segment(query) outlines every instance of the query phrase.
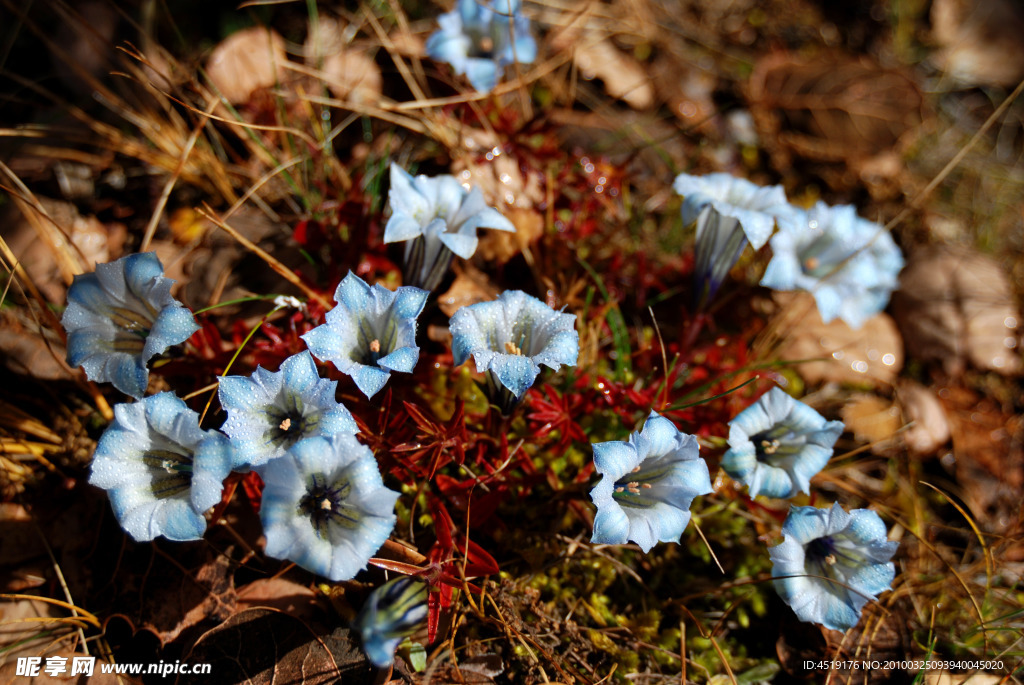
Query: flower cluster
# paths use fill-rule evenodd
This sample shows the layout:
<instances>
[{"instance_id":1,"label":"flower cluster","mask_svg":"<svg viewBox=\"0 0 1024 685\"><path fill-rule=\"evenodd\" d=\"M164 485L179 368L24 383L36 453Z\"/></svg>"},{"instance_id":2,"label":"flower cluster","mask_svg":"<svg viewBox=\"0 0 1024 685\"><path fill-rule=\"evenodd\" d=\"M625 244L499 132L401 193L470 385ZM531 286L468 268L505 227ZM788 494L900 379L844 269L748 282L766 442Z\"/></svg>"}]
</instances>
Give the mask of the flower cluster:
<instances>
[{"instance_id":1,"label":"flower cluster","mask_svg":"<svg viewBox=\"0 0 1024 685\"><path fill-rule=\"evenodd\" d=\"M521 14L521 0L494 0L490 3L483 0L458 0L455 9L438 17L440 29L429 37L425 46L427 53L432 59L449 63L457 74L466 75L470 83L477 91L488 92L494 88L504 68L515 63L528 64L536 60L537 46L531 34L529 19Z\"/></svg>"},{"instance_id":2,"label":"flower cluster","mask_svg":"<svg viewBox=\"0 0 1024 685\"><path fill-rule=\"evenodd\" d=\"M696 308L704 309L739 258L748 241L757 250L770 239L773 254L760 285L783 291L802 290L812 293L825 323L838 317L854 328L859 328L867 319L884 309L898 284L898 275L904 264L901 253L886 230L877 224L858 217L853 206L830 206L820 202L807 211L789 204L781 186L761 187L723 172L700 177L681 174L675 179L674 190L685 198L682 207L683 224L696 223L697 231L695 251L694 288ZM776 223L780 231L771 236Z\"/></svg>"}]
</instances>

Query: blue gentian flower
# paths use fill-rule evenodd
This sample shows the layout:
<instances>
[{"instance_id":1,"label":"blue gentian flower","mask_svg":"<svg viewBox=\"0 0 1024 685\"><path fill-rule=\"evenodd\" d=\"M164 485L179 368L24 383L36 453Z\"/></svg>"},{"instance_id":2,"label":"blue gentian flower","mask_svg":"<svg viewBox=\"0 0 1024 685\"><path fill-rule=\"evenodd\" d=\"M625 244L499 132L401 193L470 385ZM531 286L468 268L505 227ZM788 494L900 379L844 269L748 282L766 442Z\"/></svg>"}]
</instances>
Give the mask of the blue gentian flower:
<instances>
[{"instance_id":1,"label":"blue gentian flower","mask_svg":"<svg viewBox=\"0 0 1024 685\"><path fill-rule=\"evenodd\" d=\"M260 514L266 537L266 554L274 558L287 559L312 572L335 581L348 580L354 577L388 538L395 525L394 506L399 494L385 487L372 452L349 433L339 433L329 437L312 437L298 442L283 456L271 460L257 469L265 484L262 496Z\"/></svg>"},{"instance_id":2,"label":"blue gentian flower","mask_svg":"<svg viewBox=\"0 0 1024 685\"><path fill-rule=\"evenodd\" d=\"M730 422L729 449L722 459L721 466L732 478L749 486L749 496L765 495L769 497L788 498L800 492L809 493L809 480L827 464L833 453L833 446L843 431L845 425L839 421L828 421L809 406L793 398L776 386L763 395L757 402L741 412Z\"/></svg>"},{"instance_id":3,"label":"blue gentian flower","mask_svg":"<svg viewBox=\"0 0 1024 685\"><path fill-rule=\"evenodd\" d=\"M172 393L162 392L131 404L119 404L114 407L115 418L98 442L91 468L90 483L107 491L119 524L137 541L147 541L162 535L172 541L200 540L206 528L205 511L220 501L224 479L231 470L232 452L229 440L217 431L204 431L199 426L199 415Z\"/></svg>"},{"instance_id":4,"label":"blue gentian flower","mask_svg":"<svg viewBox=\"0 0 1024 685\"><path fill-rule=\"evenodd\" d=\"M335 294L337 306L326 314L326 323L315 328L302 336L312 353L319 359L332 362L339 371L352 377L357 386L367 397L371 397L383 388L392 372L412 372L419 358L419 349L416 345L416 319L422 311L429 293L419 288L404 286L392 291L380 285L369 286L351 271L340 283Z\"/></svg>"},{"instance_id":5,"label":"blue gentian flower","mask_svg":"<svg viewBox=\"0 0 1024 685\"><path fill-rule=\"evenodd\" d=\"M342 432L356 433L358 429L352 415L345 406L335 400L337 382L320 378L310 352L306 351L287 358L276 373L258 367L251 377L231 376L219 377L219 398L229 417L221 428L230 437L235 450L235 467L260 465L273 458L279 457L300 440L316 436L328 436Z\"/></svg>"},{"instance_id":6,"label":"blue gentian flower","mask_svg":"<svg viewBox=\"0 0 1024 685\"><path fill-rule=\"evenodd\" d=\"M540 373L541 364L557 370L561 365L576 366L579 350L579 336L575 328L577 316L553 310L541 301L521 291L504 291L497 300L465 306L455 312L450 321L454 363L459 366L472 355L478 372L486 373L491 400L496 400L504 389L507 399L497 403L505 412L521 399Z\"/></svg>"},{"instance_id":7,"label":"blue gentian flower","mask_svg":"<svg viewBox=\"0 0 1024 685\"><path fill-rule=\"evenodd\" d=\"M678 175L672 185L676 193L685 197L681 212L685 226L697 220L702 211L710 207L723 217L730 217L738 222L747 241L756 249L760 249L770 237L776 221L795 216L799 211L787 202L784 189L780 186L762 187L747 180L724 173L715 173L702 176ZM722 226L732 226L732 222L724 222Z\"/></svg>"},{"instance_id":8,"label":"blue gentian flower","mask_svg":"<svg viewBox=\"0 0 1024 685\"><path fill-rule=\"evenodd\" d=\"M489 92L494 88L505 67L514 63L529 64L537 58L537 45L531 33L529 20L520 13L521 0L457 0L456 9L439 17L440 30L430 36L425 45L427 54L433 59L451 64L456 74L465 74L473 88L480 92Z\"/></svg>"},{"instance_id":9,"label":"blue gentian flower","mask_svg":"<svg viewBox=\"0 0 1024 685\"><path fill-rule=\"evenodd\" d=\"M67 333L67 360L70 366L82 366L91 381L112 383L119 390L137 399L144 395L148 384L148 361L171 346L185 341L199 328L191 312L169 294L174 281L163 277L163 267L154 252L128 255L114 262L97 265L95 273L76 275L68 293L68 304L61 321Z\"/></svg>"},{"instance_id":10,"label":"blue gentian flower","mask_svg":"<svg viewBox=\"0 0 1024 685\"><path fill-rule=\"evenodd\" d=\"M783 543L769 549L775 588L780 597L792 608L800 620L820 624L832 630L846 630L856 625L863 607L880 593L890 589L895 573L894 565L890 560L898 548L898 543L887 541L886 527L877 513L862 508L848 513L837 503L830 509L818 509L814 507L792 507L782 527Z\"/></svg>"},{"instance_id":11,"label":"blue gentian flower","mask_svg":"<svg viewBox=\"0 0 1024 685\"><path fill-rule=\"evenodd\" d=\"M763 246L771 234L777 219L794 216L798 210L790 205L781 186L761 187L747 180L724 173L717 173L704 176L678 175L674 183L674 190L685 198L681 211L684 224L696 223L694 282L695 307L702 310L711 300L749 242L756 250Z\"/></svg>"},{"instance_id":12,"label":"blue gentian flower","mask_svg":"<svg viewBox=\"0 0 1024 685\"><path fill-rule=\"evenodd\" d=\"M515 226L494 208L488 207L479 188L475 187L467 191L451 174L432 177L421 175L414 177L393 162L390 167L391 184L388 199L392 214L385 227L384 243L406 242L404 283L433 291L440 283L449 267L453 254L465 259L472 257L478 247L477 228L485 228L515 232Z\"/></svg>"},{"instance_id":13,"label":"blue gentian flower","mask_svg":"<svg viewBox=\"0 0 1024 685\"><path fill-rule=\"evenodd\" d=\"M853 206L831 206L819 201L813 208L790 219L779 220L780 231L771 239L773 255L760 284L776 290L805 290L813 295L823 322L828 322L838 316L852 328L860 328L866 320L884 309L892 292L899 286L898 275L904 264L902 254L887 231L877 223L860 218Z\"/></svg>"},{"instance_id":14,"label":"blue gentian flower","mask_svg":"<svg viewBox=\"0 0 1024 685\"><path fill-rule=\"evenodd\" d=\"M364 650L372 663L379 668L391 666L397 646L406 638L410 636L427 617L427 586L423 581L403 575L386 583L372 592L351 627L360 632Z\"/></svg>"},{"instance_id":15,"label":"blue gentian flower","mask_svg":"<svg viewBox=\"0 0 1024 685\"><path fill-rule=\"evenodd\" d=\"M646 553L658 542L678 542L691 517L690 508L694 497L713 492L707 464L699 455L699 446L695 437L679 431L671 421L652 411L642 430L631 434L628 442L616 441L593 444L595 469L604 476L591 492L591 498L597 507L592 542L603 544L624 544L631 539Z\"/></svg>"}]
</instances>

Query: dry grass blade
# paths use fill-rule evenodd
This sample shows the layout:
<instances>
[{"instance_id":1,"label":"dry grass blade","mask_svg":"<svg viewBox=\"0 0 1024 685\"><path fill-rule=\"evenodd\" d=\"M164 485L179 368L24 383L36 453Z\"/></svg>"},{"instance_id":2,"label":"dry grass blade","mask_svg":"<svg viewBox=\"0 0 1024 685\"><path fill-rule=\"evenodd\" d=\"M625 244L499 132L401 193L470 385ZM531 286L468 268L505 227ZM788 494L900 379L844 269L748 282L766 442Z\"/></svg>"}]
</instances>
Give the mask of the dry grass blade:
<instances>
[{"instance_id":1,"label":"dry grass blade","mask_svg":"<svg viewBox=\"0 0 1024 685\"><path fill-rule=\"evenodd\" d=\"M165 184L154 208L149 222L146 227L139 251L143 252L147 251L154 236L164 209L174 187L182 173L194 147L206 125L209 119L205 116L200 119L186 143L178 164ZM218 103L213 98L203 114L210 115Z\"/></svg>"},{"instance_id":2,"label":"dry grass blade","mask_svg":"<svg viewBox=\"0 0 1024 685\"><path fill-rule=\"evenodd\" d=\"M243 245L262 259L277 273L304 292L309 298L315 300L328 310L332 309L332 304L318 292L306 285L300 277L274 257L246 238L233 228L224 222L207 204L203 208L198 209L199 213L226 232Z\"/></svg>"}]
</instances>

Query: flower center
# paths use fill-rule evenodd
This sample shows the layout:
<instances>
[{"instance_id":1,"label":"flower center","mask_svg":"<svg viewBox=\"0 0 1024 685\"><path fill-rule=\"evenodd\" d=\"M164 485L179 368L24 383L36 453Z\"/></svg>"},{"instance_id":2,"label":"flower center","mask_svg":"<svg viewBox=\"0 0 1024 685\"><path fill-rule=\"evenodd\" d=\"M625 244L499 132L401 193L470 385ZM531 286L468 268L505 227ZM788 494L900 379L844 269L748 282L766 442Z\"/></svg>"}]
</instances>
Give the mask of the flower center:
<instances>
[{"instance_id":1,"label":"flower center","mask_svg":"<svg viewBox=\"0 0 1024 685\"><path fill-rule=\"evenodd\" d=\"M509 341L510 342L506 342L504 346L507 353L518 356L522 356L523 354L522 349L513 342Z\"/></svg>"},{"instance_id":2,"label":"flower center","mask_svg":"<svg viewBox=\"0 0 1024 685\"><path fill-rule=\"evenodd\" d=\"M806 569L808 573L838 581L837 583L827 583L829 591L835 594L841 594L846 591L842 583L846 583L846 573L858 562L837 545L835 539L829 535L811 541L805 546Z\"/></svg>"},{"instance_id":3,"label":"flower center","mask_svg":"<svg viewBox=\"0 0 1024 685\"><path fill-rule=\"evenodd\" d=\"M173 450L156 448L143 453L142 460L149 469L152 477L150 484L151 492L156 499L163 499L172 497L190 489L193 472L193 459L191 454L183 454Z\"/></svg>"},{"instance_id":4,"label":"flower center","mask_svg":"<svg viewBox=\"0 0 1024 685\"><path fill-rule=\"evenodd\" d=\"M330 480L322 474L312 474L310 478L305 495L300 499L298 507L300 515L309 517L315 531L321 539L328 539L331 526L340 526L347 529L355 529L360 521L360 515L357 509L346 502L351 492L351 482L342 476Z\"/></svg>"},{"instance_id":5,"label":"flower center","mask_svg":"<svg viewBox=\"0 0 1024 685\"><path fill-rule=\"evenodd\" d=\"M750 437L755 449L755 455L758 462L774 466L786 458L798 453L803 447L804 441L801 437L796 435L784 423Z\"/></svg>"},{"instance_id":6,"label":"flower center","mask_svg":"<svg viewBox=\"0 0 1024 685\"><path fill-rule=\"evenodd\" d=\"M108 311L111 320L117 328L111 347L113 352L123 352L134 355L142 353L146 340L150 333L155 319L147 316L126 307L113 307Z\"/></svg>"},{"instance_id":7,"label":"flower center","mask_svg":"<svg viewBox=\"0 0 1024 685\"><path fill-rule=\"evenodd\" d=\"M657 469L646 472L642 471L641 466L637 465L630 473L616 481L614 489L614 498L622 503L638 506L650 506L655 502L649 497L639 497L644 490L653 489L653 482L666 475L664 471Z\"/></svg>"},{"instance_id":8,"label":"flower center","mask_svg":"<svg viewBox=\"0 0 1024 685\"><path fill-rule=\"evenodd\" d=\"M270 443L276 446L288 449L300 440L313 434L316 430L319 418L317 413L306 416L304 410L304 404L299 396L291 394L285 398L284 407L278 406L269 412L271 427L268 437Z\"/></svg>"}]
</instances>

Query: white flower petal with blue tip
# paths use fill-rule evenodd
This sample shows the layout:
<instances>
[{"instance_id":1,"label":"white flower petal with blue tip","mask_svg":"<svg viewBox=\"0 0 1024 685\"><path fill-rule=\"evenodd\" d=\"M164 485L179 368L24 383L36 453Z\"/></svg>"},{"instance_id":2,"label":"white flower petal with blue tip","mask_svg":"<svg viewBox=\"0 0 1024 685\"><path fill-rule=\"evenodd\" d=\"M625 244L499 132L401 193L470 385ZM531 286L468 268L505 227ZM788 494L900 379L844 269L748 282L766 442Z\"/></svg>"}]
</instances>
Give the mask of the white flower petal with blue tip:
<instances>
[{"instance_id":1,"label":"white flower petal with blue tip","mask_svg":"<svg viewBox=\"0 0 1024 685\"><path fill-rule=\"evenodd\" d=\"M723 457L721 467L734 479L748 486L750 496L764 495L769 497L790 498L800 492L809 493L809 480L824 467L832 456L834 443L842 433L844 426L841 421L828 421L809 406L793 398L776 386L765 394L755 403L740 413L730 422L729 449Z\"/></svg>"},{"instance_id":2,"label":"white flower petal with blue tip","mask_svg":"<svg viewBox=\"0 0 1024 685\"><path fill-rule=\"evenodd\" d=\"M874 511L861 509L846 513L837 502L830 510L811 507L793 507L782 527L784 542L768 550L773 564L772 574L776 591L802 621L817 623L834 630L847 630L856 625L864 606L890 587L895 575L895 566L890 560L898 548L898 542L888 542L885 525Z\"/></svg>"},{"instance_id":3,"label":"white flower petal with blue tip","mask_svg":"<svg viewBox=\"0 0 1024 685\"><path fill-rule=\"evenodd\" d=\"M206 528L205 511L220 501L224 477L231 471L232 450L229 440L218 432L201 430L198 422L199 416L173 394L165 392L154 395L132 404L119 404L114 407L115 419L99 439L91 467L90 484L108 491L115 515L123 528L137 541L148 541L160 536L179 541L200 539Z\"/></svg>"},{"instance_id":4,"label":"white flower petal with blue tip","mask_svg":"<svg viewBox=\"0 0 1024 685\"><path fill-rule=\"evenodd\" d=\"M371 397L382 389L390 377L390 371L411 372L419 358L419 348L415 345L416 320L425 305L429 292L406 285L392 291L380 285L369 286L351 271L339 285L335 293L336 307L326 313L326 323L315 328L302 336L313 355L322 360L332 362L339 371L350 376L365 396Z\"/></svg>"},{"instance_id":5,"label":"white flower petal with blue tip","mask_svg":"<svg viewBox=\"0 0 1024 685\"><path fill-rule=\"evenodd\" d=\"M579 343L575 315L555 311L539 300L521 291L504 291L497 300L466 306L455 312L450 321L454 363L459 366L472 356L478 372L490 374L519 400L533 384L542 364L556 370L563 365L574 366L578 359Z\"/></svg>"},{"instance_id":6,"label":"white flower petal with blue tip","mask_svg":"<svg viewBox=\"0 0 1024 685\"><path fill-rule=\"evenodd\" d=\"M899 286L898 275L904 264L903 257L888 231L878 224L858 217L853 206L831 206L819 201L813 208L779 221L780 230L771 241L773 255L760 284L779 291L803 290L813 294L823 322L839 317L853 328L860 328L866 320L884 309L892 293Z\"/></svg>"},{"instance_id":7,"label":"white flower petal with blue tip","mask_svg":"<svg viewBox=\"0 0 1024 685\"><path fill-rule=\"evenodd\" d=\"M792 217L799 211L786 201L784 189L780 186L759 186L747 180L724 173L714 173L702 176L682 174L676 177L673 186L676 193L683 196L682 217L685 225L697 221L699 215L709 206L723 217L732 217L738 221L751 245L758 250L768 241L776 222Z\"/></svg>"},{"instance_id":8,"label":"white flower petal with blue tip","mask_svg":"<svg viewBox=\"0 0 1024 685\"><path fill-rule=\"evenodd\" d=\"M591 542L598 544L623 544L633 540L646 554L657 542L677 542L691 519L690 508L694 497L712 492L712 487L707 465L699 455L699 447L694 436L682 433L667 419L652 411L642 430L631 434L628 442L617 441L598 443L593 446L595 468L603 477L590 493L597 510Z\"/></svg>"},{"instance_id":9,"label":"white flower petal with blue tip","mask_svg":"<svg viewBox=\"0 0 1024 685\"><path fill-rule=\"evenodd\" d=\"M283 362L277 373L258 367L251 377L231 376L219 378L219 398L228 416L222 428L230 438L235 449L235 468L260 465L271 459L281 456L298 441L310 437L331 435L341 432L356 433L357 429L354 419L346 407L335 400L337 382L321 378L309 351L294 355Z\"/></svg>"},{"instance_id":10,"label":"white flower petal with blue tip","mask_svg":"<svg viewBox=\"0 0 1024 685\"><path fill-rule=\"evenodd\" d=\"M62 323L68 335L67 360L71 366L81 366L90 380L111 383L121 391L137 399L144 395L148 382L148 361L171 346L183 342L199 329L191 312L169 294L174 281L163 277L163 268L154 252L128 255L111 263L97 265L95 273L77 275L68 291L68 305L62 317Z\"/></svg>"},{"instance_id":11,"label":"white flower petal with blue tip","mask_svg":"<svg viewBox=\"0 0 1024 685\"><path fill-rule=\"evenodd\" d=\"M290 560L309 571L335 581L348 580L354 577L388 538L395 524L394 506L399 494L385 487L372 452L347 432L328 437L315 437L300 441L283 456L256 468L265 484L262 496L260 514L267 540L265 553L271 557Z\"/></svg>"}]
</instances>

